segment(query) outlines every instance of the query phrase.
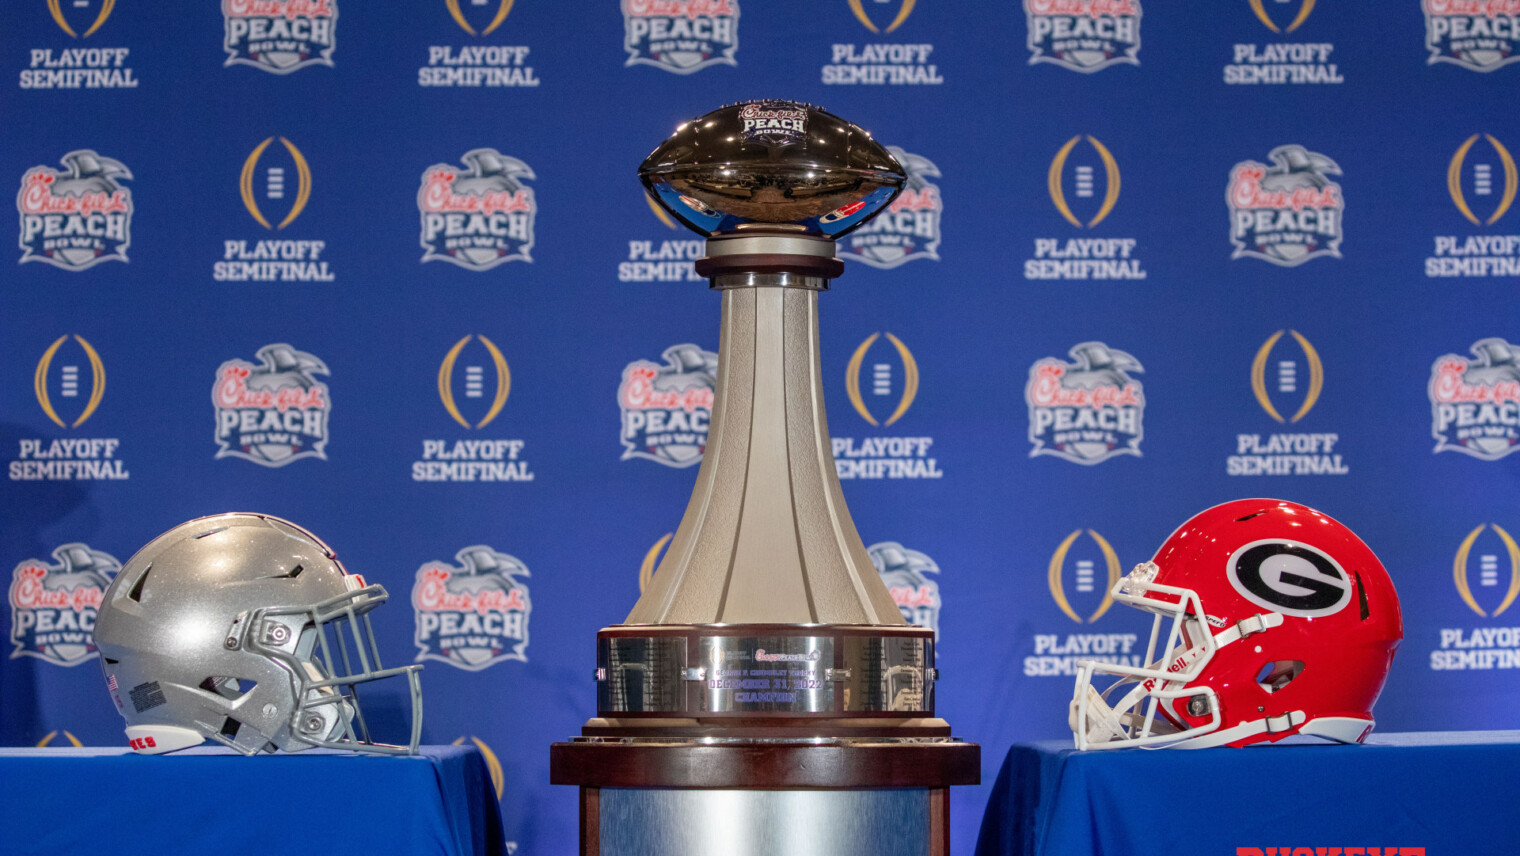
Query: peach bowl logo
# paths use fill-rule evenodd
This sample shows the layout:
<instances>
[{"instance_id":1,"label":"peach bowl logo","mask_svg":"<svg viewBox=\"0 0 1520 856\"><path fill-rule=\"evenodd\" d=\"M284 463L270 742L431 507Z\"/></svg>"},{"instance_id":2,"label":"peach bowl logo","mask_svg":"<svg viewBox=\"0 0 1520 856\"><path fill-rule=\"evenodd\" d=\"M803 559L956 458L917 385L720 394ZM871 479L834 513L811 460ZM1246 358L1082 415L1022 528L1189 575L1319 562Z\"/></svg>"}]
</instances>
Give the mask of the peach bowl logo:
<instances>
[{"instance_id":1,"label":"peach bowl logo","mask_svg":"<svg viewBox=\"0 0 1520 856\"><path fill-rule=\"evenodd\" d=\"M845 236L837 254L839 258L857 260L877 268L893 268L916 259L939 260L942 205L939 186L929 179L942 177L939 168L926 157L908 152L897 146L887 147L903 166L907 176L903 190L887 209L858 229Z\"/></svg>"},{"instance_id":2,"label":"peach bowl logo","mask_svg":"<svg viewBox=\"0 0 1520 856\"><path fill-rule=\"evenodd\" d=\"M34 166L23 175L16 202L20 219L19 245L23 252L20 262L41 261L69 271L85 270L102 261L128 261L126 252L131 242L130 227L134 208L130 191L119 182L134 178L128 168L120 162L84 148L62 156L63 171L43 165Z\"/></svg>"},{"instance_id":3,"label":"peach bowl logo","mask_svg":"<svg viewBox=\"0 0 1520 856\"><path fill-rule=\"evenodd\" d=\"M305 457L325 458L331 402L328 387L314 376L331 374L318 357L281 343L263 346L257 353L258 365L241 359L228 360L219 367L212 393L216 419L215 439L220 447L215 458L236 457L268 467L280 467Z\"/></svg>"},{"instance_id":4,"label":"peach bowl logo","mask_svg":"<svg viewBox=\"0 0 1520 856\"><path fill-rule=\"evenodd\" d=\"M95 657L98 651L92 639L95 622L105 589L122 566L113 556L80 543L69 543L58 547L52 553L54 564L40 559L27 559L14 567L10 589L12 659L34 657L59 666L73 666Z\"/></svg>"},{"instance_id":5,"label":"peach bowl logo","mask_svg":"<svg viewBox=\"0 0 1520 856\"><path fill-rule=\"evenodd\" d=\"M1422 7L1426 22L1426 46L1430 53L1427 63L1448 62L1477 72L1489 72L1520 59L1520 0L1423 0Z\"/></svg>"},{"instance_id":6,"label":"peach bowl logo","mask_svg":"<svg viewBox=\"0 0 1520 856\"><path fill-rule=\"evenodd\" d=\"M494 148L477 148L467 152L460 158L466 169L440 163L424 171L417 201L421 217L421 245L425 250L422 261L444 260L473 271L484 271L511 260L531 261L537 205L533 190L521 182L536 177L531 168L519 159L502 154Z\"/></svg>"},{"instance_id":7,"label":"peach bowl logo","mask_svg":"<svg viewBox=\"0 0 1520 856\"><path fill-rule=\"evenodd\" d=\"M249 65L274 74L286 74L313 65L334 66L331 55L335 47L335 27L338 15L337 0L221 0L224 23L224 46L227 56L224 66Z\"/></svg>"},{"instance_id":8,"label":"peach bowl logo","mask_svg":"<svg viewBox=\"0 0 1520 856\"><path fill-rule=\"evenodd\" d=\"M1029 64L1048 62L1077 72L1090 73L1121 63L1139 65L1141 7L1139 0L1024 0L1023 4L1027 19Z\"/></svg>"},{"instance_id":9,"label":"peach bowl logo","mask_svg":"<svg viewBox=\"0 0 1520 856\"><path fill-rule=\"evenodd\" d=\"M1236 164L1231 172L1226 197L1231 219L1231 239L1235 249L1231 258L1253 257L1284 266L1294 266L1320 256L1341 257L1343 198L1340 186L1327 176L1343 174L1339 166L1326 156L1293 144L1275 147L1268 155L1270 164L1248 161Z\"/></svg>"},{"instance_id":10,"label":"peach bowl logo","mask_svg":"<svg viewBox=\"0 0 1520 856\"><path fill-rule=\"evenodd\" d=\"M1470 347L1474 360L1448 353L1435 361L1428 389L1432 407L1432 433L1437 442L1434 452L1457 451L1488 461L1499 460L1520 448L1520 348L1499 337L1480 339Z\"/></svg>"},{"instance_id":11,"label":"peach bowl logo","mask_svg":"<svg viewBox=\"0 0 1520 856\"><path fill-rule=\"evenodd\" d=\"M938 641L941 604L938 582L926 574L940 574L940 568L934 560L922 552L906 548L897 542L881 542L867 547L868 555L904 618L910 624L931 629Z\"/></svg>"},{"instance_id":12,"label":"peach bowl logo","mask_svg":"<svg viewBox=\"0 0 1520 856\"><path fill-rule=\"evenodd\" d=\"M531 575L521 560L484 545L473 545L456 552L455 563L429 561L418 569L412 595L416 626L414 640L418 648L417 663L432 658L468 671L478 671L505 660L527 661L528 633L532 605L528 587L520 580Z\"/></svg>"},{"instance_id":13,"label":"peach bowl logo","mask_svg":"<svg viewBox=\"0 0 1520 856\"><path fill-rule=\"evenodd\" d=\"M1077 464L1093 465L1122 454L1141 455L1145 401L1142 385L1128 373L1144 371L1142 365L1131 355L1100 342L1084 342L1070 348L1071 363L1049 356L1032 364L1024 396L1029 409L1029 438L1033 447L1029 456L1052 455Z\"/></svg>"},{"instance_id":14,"label":"peach bowl logo","mask_svg":"<svg viewBox=\"0 0 1520 856\"><path fill-rule=\"evenodd\" d=\"M618 401L622 416L621 441L624 448L621 460L642 458L675 468L684 468L699 462L705 449L716 384L717 354L690 343L669 347L663 352L664 366L644 359L626 365L618 392Z\"/></svg>"},{"instance_id":15,"label":"peach bowl logo","mask_svg":"<svg viewBox=\"0 0 1520 856\"><path fill-rule=\"evenodd\" d=\"M717 64L738 65L734 57L737 49L738 0L622 0L622 10L625 21L625 49L629 55L624 66L642 64L651 65L676 74L688 74Z\"/></svg>"}]
</instances>

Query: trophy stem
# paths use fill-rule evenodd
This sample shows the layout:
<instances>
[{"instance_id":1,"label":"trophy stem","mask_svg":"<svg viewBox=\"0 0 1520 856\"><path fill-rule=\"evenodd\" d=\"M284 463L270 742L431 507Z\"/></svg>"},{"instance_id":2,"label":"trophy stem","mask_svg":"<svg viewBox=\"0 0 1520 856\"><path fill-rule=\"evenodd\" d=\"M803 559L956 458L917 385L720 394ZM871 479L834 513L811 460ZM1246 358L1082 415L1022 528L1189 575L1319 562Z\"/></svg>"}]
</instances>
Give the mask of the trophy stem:
<instances>
[{"instance_id":1,"label":"trophy stem","mask_svg":"<svg viewBox=\"0 0 1520 856\"><path fill-rule=\"evenodd\" d=\"M824 624L904 626L905 622L871 562L849 514L836 473L825 419L818 340L817 295L828 286L823 277L784 271L750 272L715 275L712 286L722 292L722 324L716 393L707 446L689 506L652 583L628 615L625 624ZM807 241L832 248L832 241L786 237L786 244Z\"/></svg>"}]
</instances>

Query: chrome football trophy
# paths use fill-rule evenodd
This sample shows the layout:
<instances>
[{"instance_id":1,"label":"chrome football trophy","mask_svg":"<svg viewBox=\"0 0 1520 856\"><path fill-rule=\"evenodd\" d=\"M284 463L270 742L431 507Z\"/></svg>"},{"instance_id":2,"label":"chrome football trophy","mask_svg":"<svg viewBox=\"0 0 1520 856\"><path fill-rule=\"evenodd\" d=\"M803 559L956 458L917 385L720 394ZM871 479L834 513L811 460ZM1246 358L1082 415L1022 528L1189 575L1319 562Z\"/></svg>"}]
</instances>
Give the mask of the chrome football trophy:
<instances>
[{"instance_id":1,"label":"chrome football trophy","mask_svg":"<svg viewBox=\"0 0 1520 856\"><path fill-rule=\"evenodd\" d=\"M683 124L641 164L640 176L649 193L671 214L709 239L696 268L723 297L717 384L708 440L692 498L662 563L624 623L599 631L596 670L598 713L574 740L551 749L551 781L581 786L582 854L654 853L927 854L948 852L948 787L979 780L979 746L953 739L948 724L934 716L933 631L907 624L870 560L847 511L837 476L824 415L816 298L844 270L833 241L890 205L905 181L904 169L865 130L813 106L789 101L751 101L725 107Z\"/></svg>"}]
</instances>

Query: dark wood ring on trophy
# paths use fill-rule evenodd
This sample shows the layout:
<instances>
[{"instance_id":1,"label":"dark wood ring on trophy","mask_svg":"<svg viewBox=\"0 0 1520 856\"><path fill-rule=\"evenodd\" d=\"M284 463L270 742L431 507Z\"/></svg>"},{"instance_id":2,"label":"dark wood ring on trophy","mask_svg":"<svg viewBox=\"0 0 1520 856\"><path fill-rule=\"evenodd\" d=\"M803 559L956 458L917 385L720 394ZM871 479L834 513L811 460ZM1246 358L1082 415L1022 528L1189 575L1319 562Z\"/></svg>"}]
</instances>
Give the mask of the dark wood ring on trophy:
<instances>
[{"instance_id":1,"label":"dark wood ring on trophy","mask_svg":"<svg viewBox=\"0 0 1520 856\"><path fill-rule=\"evenodd\" d=\"M763 743L689 744L570 742L553 744L551 751L551 783L595 787L753 789L844 789L937 788L980 783L980 755L978 745L958 742L913 743L767 744Z\"/></svg>"}]
</instances>

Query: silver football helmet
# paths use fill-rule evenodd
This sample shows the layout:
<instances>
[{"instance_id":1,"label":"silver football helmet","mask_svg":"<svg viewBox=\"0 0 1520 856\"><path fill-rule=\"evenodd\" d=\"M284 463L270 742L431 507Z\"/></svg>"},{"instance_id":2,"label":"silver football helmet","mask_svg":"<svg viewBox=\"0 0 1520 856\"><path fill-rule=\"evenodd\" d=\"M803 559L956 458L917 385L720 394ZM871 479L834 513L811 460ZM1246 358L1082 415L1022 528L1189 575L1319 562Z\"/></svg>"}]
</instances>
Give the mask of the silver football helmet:
<instances>
[{"instance_id":1,"label":"silver football helmet","mask_svg":"<svg viewBox=\"0 0 1520 856\"><path fill-rule=\"evenodd\" d=\"M214 740L250 755L262 751L299 751L316 746L388 754L416 754L420 738L422 709L418 665L383 669L368 614L388 598L384 588L347 573L328 546L301 527L269 515L230 513L188 521L157 537L132 557L106 590L94 633L110 695L126 722L126 733L133 750L152 755ZM409 746L375 743L359 703L358 684L404 675L410 691L411 721Z\"/></svg>"}]
</instances>

